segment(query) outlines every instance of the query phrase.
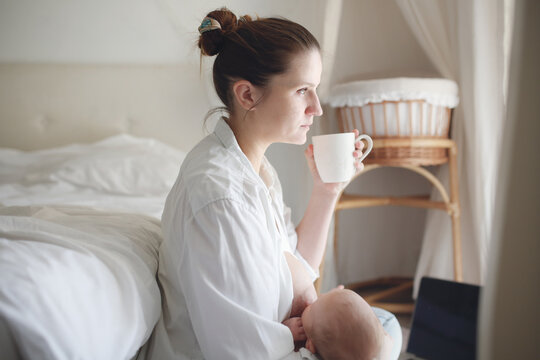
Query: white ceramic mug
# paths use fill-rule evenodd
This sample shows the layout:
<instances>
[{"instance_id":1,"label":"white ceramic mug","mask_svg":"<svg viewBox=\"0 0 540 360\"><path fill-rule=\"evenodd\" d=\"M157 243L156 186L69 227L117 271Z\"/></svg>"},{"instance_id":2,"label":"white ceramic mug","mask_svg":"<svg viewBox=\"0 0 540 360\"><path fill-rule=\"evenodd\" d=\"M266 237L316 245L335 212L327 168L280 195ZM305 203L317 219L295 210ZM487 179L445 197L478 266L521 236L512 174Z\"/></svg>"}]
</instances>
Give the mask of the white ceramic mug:
<instances>
[{"instance_id":1,"label":"white ceramic mug","mask_svg":"<svg viewBox=\"0 0 540 360\"><path fill-rule=\"evenodd\" d=\"M360 140L365 140L368 147L362 150L363 154L359 159L360 162L369 154L373 147L373 142L370 136L365 134L359 136L355 139L353 131L347 133L341 133L313 136L312 141L314 148L314 157L317 169L323 182L327 183L344 182L349 181L356 172L354 164L355 160L353 153L355 150L355 143Z\"/></svg>"}]
</instances>

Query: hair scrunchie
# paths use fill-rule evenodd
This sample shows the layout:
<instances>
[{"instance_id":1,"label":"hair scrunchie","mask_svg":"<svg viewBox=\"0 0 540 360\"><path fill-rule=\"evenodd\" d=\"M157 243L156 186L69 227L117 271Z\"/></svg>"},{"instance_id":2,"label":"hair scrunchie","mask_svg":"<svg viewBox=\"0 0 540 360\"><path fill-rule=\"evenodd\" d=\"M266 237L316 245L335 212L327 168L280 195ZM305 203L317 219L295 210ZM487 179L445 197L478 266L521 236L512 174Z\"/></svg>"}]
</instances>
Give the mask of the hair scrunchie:
<instances>
[{"instance_id":1,"label":"hair scrunchie","mask_svg":"<svg viewBox=\"0 0 540 360\"><path fill-rule=\"evenodd\" d=\"M210 17L205 17L202 21L200 26L198 28L199 33L202 34L208 31L217 30L217 29L221 29L221 27L220 23L216 20Z\"/></svg>"}]
</instances>

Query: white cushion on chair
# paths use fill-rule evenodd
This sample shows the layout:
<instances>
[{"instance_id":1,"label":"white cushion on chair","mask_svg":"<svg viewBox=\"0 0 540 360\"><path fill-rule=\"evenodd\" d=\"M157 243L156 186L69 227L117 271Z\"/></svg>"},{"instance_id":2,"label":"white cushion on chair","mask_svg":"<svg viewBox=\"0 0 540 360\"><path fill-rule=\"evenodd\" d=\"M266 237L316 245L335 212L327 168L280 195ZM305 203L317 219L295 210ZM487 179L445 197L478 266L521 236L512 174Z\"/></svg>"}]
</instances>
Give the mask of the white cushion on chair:
<instances>
[{"instance_id":1,"label":"white cushion on chair","mask_svg":"<svg viewBox=\"0 0 540 360\"><path fill-rule=\"evenodd\" d=\"M448 79L434 78L394 78L367 80L350 82L338 85L332 88L327 103L333 107L346 107L363 106L369 103L379 103L383 101L424 100L429 104L451 108L455 107L459 104L458 89L457 84L453 81Z\"/></svg>"}]
</instances>

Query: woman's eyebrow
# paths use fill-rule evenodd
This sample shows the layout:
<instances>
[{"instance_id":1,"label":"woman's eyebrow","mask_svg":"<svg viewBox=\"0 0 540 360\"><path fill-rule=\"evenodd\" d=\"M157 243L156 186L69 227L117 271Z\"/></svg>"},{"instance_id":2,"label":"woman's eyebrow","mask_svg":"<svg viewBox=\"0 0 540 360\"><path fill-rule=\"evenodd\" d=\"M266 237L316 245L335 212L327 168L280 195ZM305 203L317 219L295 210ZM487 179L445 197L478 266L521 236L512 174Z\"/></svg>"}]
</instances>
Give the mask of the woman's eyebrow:
<instances>
[{"instance_id":1,"label":"woman's eyebrow","mask_svg":"<svg viewBox=\"0 0 540 360\"><path fill-rule=\"evenodd\" d=\"M295 83L298 85L296 86L305 86L312 87L316 87L319 86L315 84L308 81L304 82L305 81L299 81Z\"/></svg>"}]
</instances>

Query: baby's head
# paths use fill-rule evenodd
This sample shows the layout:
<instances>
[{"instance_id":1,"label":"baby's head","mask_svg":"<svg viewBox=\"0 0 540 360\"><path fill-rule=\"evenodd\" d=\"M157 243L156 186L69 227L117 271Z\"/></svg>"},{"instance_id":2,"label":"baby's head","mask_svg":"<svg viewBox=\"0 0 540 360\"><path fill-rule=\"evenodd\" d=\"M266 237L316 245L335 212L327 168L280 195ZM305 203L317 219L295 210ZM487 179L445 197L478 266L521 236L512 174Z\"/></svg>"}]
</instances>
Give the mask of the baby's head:
<instances>
[{"instance_id":1,"label":"baby's head","mask_svg":"<svg viewBox=\"0 0 540 360\"><path fill-rule=\"evenodd\" d=\"M380 322L371 308L364 299L354 292L346 289L335 289L327 293L320 295L317 301L306 308L302 315L302 323L308 339L305 347L312 352L318 352L325 360L334 359L354 359L363 360L386 359L388 351L391 346L391 339L384 330Z\"/></svg>"}]
</instances>

